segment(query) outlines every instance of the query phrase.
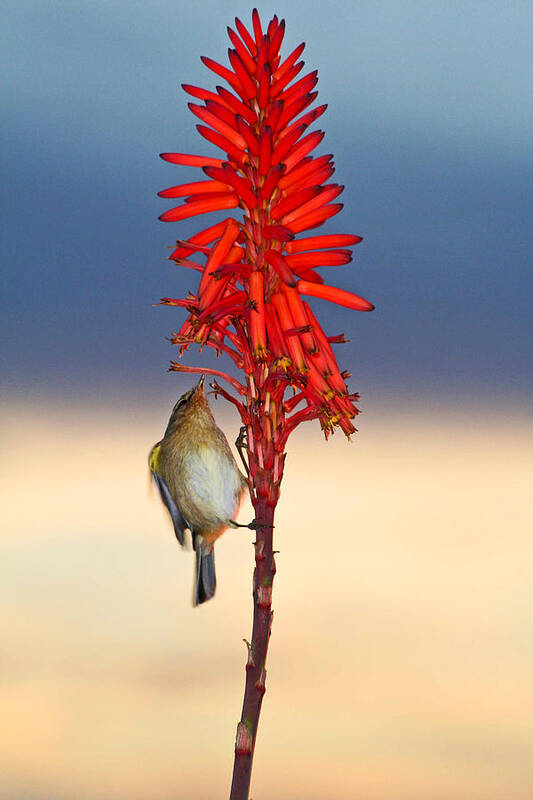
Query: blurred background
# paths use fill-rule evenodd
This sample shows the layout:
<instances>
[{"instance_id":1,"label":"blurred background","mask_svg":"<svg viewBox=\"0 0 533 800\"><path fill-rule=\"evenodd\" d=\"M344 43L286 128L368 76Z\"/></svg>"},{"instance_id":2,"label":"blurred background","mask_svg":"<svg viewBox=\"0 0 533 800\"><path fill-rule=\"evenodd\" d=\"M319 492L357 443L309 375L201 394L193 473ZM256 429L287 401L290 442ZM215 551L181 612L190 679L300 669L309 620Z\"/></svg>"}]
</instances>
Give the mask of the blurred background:
<instances>
[{"instance_id":1,"label":"blurred background","mask_svg":"<svg viewBox=\"0 0 533 800\"><path fill-rule=\"evenodd\" d=\"M338 182L345 184L343 213L321 231L362 234L353 265L335 270L333 281L374 301L377 310L368 316L313 303L329 334L344 332L352 343L338 348L339 362L354 373L350 386L362 394L359 432L350 445L340 434L325 444L317 426L307 422L291 440L276 528L278 559L267 686L256 756L252 797L286 800L524 800L533 794L532 478L531 323L533 8L527 2L342 2L334 6L294 2L258 7L265 22L276 12L287 20L284 54L304 40L306 67L319 70L319 101L329 103L320 153L335 152ZM227 796L244 680L245 645L251 626L252 533L230 531L217 546L218 597L198 610L191 607L193 555L181 552L147 476L146 453L163 432L172 404L192 381L165 372L175 352L164 338L182 322L181 312L151 304L194 287L194 275L165 260L174 241L201 228L203 220L164 225L156 217L171 204L156 197L157 190L189 179L195 173L159 161L159 151L214 153L196 132L180 82L213 87L217 81L199 61L203 53L224 63L235 14L249 25L251 8L242 2L72 0L63 2L4 2L2 42L3 167L2 412L4 523L0 539L0 701L4 711L0 750L1 800L210 800ZM211 405L231 441L239 423L221 401ZM191 353L186 363L211 363L210 356Z\"/></svg>"}]
</instances>

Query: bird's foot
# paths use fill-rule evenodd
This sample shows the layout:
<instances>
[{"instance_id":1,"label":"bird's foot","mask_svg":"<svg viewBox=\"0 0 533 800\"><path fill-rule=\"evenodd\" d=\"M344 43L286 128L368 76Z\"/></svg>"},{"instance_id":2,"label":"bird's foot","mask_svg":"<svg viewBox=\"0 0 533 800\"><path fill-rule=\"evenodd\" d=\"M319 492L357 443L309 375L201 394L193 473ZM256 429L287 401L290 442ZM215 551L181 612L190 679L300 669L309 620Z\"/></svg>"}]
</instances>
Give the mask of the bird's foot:
<instances>
[{"instance_id":1,"label":"bird's foot","mask_svg":"<svg viewBox=\"0 0 533 800\"><path fill-rule=\"evenodd\" d=\"M246 524L242 524L238 523L233 520L229 522L230 526L236 528L246 528L252 530L256 530L261 527L267 527L274 528L274 525L270 523L265 523L254 519L251 523Z\"/></svg>"},{"instance_id":2,"label":"bird's foot","mask_svg":"<svg viewBox=\"0 0 533 800\"><path fill-rule=\"evenodd\" d=\"M235 445L245 469L246 475L249 476L249 467L245 455L248 446L247 429L244 425L240 429L239 434L235 442Z\"/></svg>"}]
</instances>

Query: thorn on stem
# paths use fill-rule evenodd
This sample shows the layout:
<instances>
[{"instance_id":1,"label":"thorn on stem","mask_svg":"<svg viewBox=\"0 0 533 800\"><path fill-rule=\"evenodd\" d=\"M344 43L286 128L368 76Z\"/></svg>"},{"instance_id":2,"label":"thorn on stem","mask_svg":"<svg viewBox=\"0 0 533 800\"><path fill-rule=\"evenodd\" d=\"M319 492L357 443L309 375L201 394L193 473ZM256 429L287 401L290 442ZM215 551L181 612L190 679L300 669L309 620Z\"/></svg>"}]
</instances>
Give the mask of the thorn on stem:
<instances>
[{"instance_id":1,"label":"thorn on stem","mask_svg":"<svg viewBox=\"0 0 533 800\"><path fill-rule=\"evenodd\" d=\"M247 658L246 669L250 669L254 667L255 663L253 657L253 651L252 646L248 640L244 639L243 640L247 647Z\"/></svg>"}]
</instances>

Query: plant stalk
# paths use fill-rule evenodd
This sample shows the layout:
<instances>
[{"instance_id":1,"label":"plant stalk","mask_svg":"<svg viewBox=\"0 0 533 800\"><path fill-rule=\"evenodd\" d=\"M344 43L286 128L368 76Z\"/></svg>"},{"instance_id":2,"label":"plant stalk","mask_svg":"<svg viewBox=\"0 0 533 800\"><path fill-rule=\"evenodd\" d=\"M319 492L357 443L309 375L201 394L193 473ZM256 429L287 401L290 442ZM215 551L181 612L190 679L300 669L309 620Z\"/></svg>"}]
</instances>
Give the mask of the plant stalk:
<instances>
[{"instance_id":1,"label":"plant stalk","mask_svg":"<svg viewBox=\"0 0 533 800\"><path fill-rule=\"evenodd\" d=\"M271 608L272 588L275 571L275 562L273 552L273 525L275 506L269 504L265 498L257 497L254 506L257 521L262 524L258 527L255 545L255 559L256 563L253 581L253 626L251 643L247 642L248 648L248 657L246 667L246 680L241 719L237 727L234 767L230 800L249 800L252 765L261 706L266 687L266 660L273 614Z\"/></svg>"}]
</instances>

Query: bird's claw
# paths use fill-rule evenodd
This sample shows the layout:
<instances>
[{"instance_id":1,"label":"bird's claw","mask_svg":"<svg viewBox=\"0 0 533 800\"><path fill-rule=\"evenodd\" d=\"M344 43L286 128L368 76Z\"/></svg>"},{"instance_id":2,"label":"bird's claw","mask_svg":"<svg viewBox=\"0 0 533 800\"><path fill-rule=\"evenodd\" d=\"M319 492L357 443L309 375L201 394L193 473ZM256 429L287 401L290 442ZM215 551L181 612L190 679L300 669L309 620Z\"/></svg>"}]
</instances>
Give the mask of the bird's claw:
<instances>
[{"instance_id":1,"label":"bird's claw","mask_svg":"<svg viewBox=\"0 0 533 800\"><path fill-rule=\"evenodd\" d=\"M274 528L274 525L271 523L262 522L254 519L251 523L246 524L242 524L238 523L233 520L230 520L231 527L238 528L246 528L252 530L256 530L261 527L267 527Z\"/></svg>"},{"instance_id":2,"label":"bird's claw","mask_svg":"<svg viewBox=\"0 0 533 800\"><path fill-rule=\"evenodd\" d=\"M249 477L249 468L248 463L245 457L245 452L247 449L248 445L247 428L243 425L240 429L238 436L235 442L235 445L240 457L246 472L246 476Z\"/></svg>"},{"instance_id":3,"label":"bird's claw","mask_svg":"<svg viewBox=\"0 0 533 800\"><path fill-rule=\"evenodd\" d=\"M272 523L264 522L257 520L254 519L248 526L251 530L257 530L258 528L265 527L273 528L275 527Z\"/></svg>"}]
</instances>

